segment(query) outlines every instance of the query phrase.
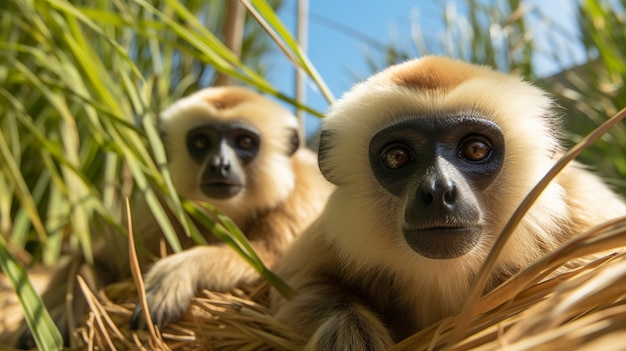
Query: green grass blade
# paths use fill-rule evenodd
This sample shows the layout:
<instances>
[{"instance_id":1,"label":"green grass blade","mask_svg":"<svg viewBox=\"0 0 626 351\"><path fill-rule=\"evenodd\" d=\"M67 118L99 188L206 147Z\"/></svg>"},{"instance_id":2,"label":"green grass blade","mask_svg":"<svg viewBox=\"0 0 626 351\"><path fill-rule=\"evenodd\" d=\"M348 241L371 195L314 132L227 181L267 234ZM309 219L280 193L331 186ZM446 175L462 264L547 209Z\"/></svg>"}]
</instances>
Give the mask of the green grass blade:
<instances>
[{"instance_id":1,"label":"green grass blade","mask_svg":"<svg viewBox=\"0 0 626 351\"><path fill-rule=\"evenodd\" d=\"M242 0L242 2L255 17L263 27L280 46L281 41L289 48L290 52L284 53L293 60L295 64L305 70L305 71L317 85L329 104L333 103L335 99L332 93L323 79L293 36L286 26L285 26L269 4L264 0ZM295 54L295 59L290 53Z\"/></svg>"},{"instance_id":2,"label":"green grass blade","mask_svg":"<svg viewBox=\"0 0 626 351\"><path fill-rule=\"evenodd\" d=\"M59 331L40 298L29 281L26 272L8 250L4 238L0 237L0 265L12 284L23 309L27 323L37 346L38 350L49 350L54 351L63 349L63 339Z\"/></svg>"},{"instance_id":3,"label":"green grass blade","mask_svg":"<svg viewBox=\"0 0 626 351\"><path fill-rule=\"evenodd\" d=\"M158 179L163 181L168 191L170 202L178 218L184 218L184 211L170 175L164 147L162 143L156 123L156 119L147 106L142 102L147 100L146 96L140 97L141 91L136 91L135 94L131 94L130 98L138 114L141 118L143 127L149 142L156 163L162 177ZM176 252L180 251L182 248L175 232L170 230L164 232L165 236L169 243ZM129 81L128 75L122 75L122 80L128 91L132 91L132 82ZM182 222L183 229L190 237L193 230L186 222ZM153 201L151 206L157 206Z\"/></svg>"},{"instance_id":4,"label":"green grass blade","mask_svg":"<svg viewBox=\"0 0 626 351\"><path fill-rule=\"evenodd\" d=\"M15 194L28 214L31 222L42 243L46 243L47 239L47 236L43 222L38 212L36 204L19 168L9 149L9 147L2 133L0 133L0 168L14 188L15 190Z\"/></svg>"},{"instance_id":5,"label":"green grass blade","mask_svg":"<svg viewBox=\"0 0 626 351\"><path fill-rule=\"evenodd\" d=\"M204 205L200 205L190 201L184 201L183 204L185 208L194 219L198 220L200 224L211 232L215 237L224 242L237 252L243 258L266 280L284 296L290 298L296 295L296 291L265 266L254 250L245 236L232 220L222 214L213 206L209 204Z\"/></svg>"}]
</instances>

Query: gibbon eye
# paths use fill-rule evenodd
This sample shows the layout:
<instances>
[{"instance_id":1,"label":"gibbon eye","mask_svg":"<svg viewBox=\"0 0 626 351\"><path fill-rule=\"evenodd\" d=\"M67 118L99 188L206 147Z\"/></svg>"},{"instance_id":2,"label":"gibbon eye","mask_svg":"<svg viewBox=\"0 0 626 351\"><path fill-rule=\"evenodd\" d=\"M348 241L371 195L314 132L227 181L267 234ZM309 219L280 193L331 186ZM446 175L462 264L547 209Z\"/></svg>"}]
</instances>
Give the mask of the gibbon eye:
<instances>
[{"instance_id":1,"label":"gibbon eye","mask_svg":"<svg viewBox=\"0 0 626 351\"><path fill-rule=\"evenodd\" d=\"M490 145L486 141L479 139L475 138L471 138L463 142L460 148L459 152L461 157L467 160L472 161L482 161L488 158L491 154L492 150Z\"/></svg>"},{"instance_id":2,"label":"gibbon eye","mask_svg":"<svg viewBox=\"0 0 626 351\"><path fill-rule=\"evenodd\" d=\"M382 155L382 159L385 165L390 168L395 169L403 167L410 163L413 159L409 150L402 146L398 145L394 145L384 150Z\"/></svg>"},{"instance_id":3,"label":"gibbon eye","mask_svg":"<svg viewBox=\"0 0 626 351\"><path fill-rule=\"evenodd\" d=\"M248 136L242 136L238 138L236 142L238 147L241 149L246 150L250 149L254 146L254 142L252 138Z\"/></svg>"},{"instance_id":4,"label":"gibbon eye","mask_svg":"<svg viewBox=\"0 0 626 351\"><path fill-rule=\"evenodd\" d=\"M203 135L196 135L191 141L191 145L195 150L200 151L204 150L208 147L209 143L209 141L207 137Z\"/></svg>"}]
</instances>

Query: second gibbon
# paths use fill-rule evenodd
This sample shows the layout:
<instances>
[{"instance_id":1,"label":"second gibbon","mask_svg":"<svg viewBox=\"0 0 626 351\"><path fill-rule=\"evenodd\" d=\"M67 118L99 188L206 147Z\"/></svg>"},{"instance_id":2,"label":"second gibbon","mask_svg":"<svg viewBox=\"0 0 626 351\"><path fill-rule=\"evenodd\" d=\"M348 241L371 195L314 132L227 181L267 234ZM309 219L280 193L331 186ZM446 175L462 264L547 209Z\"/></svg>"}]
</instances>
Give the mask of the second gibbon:
<instances>
[{"instance_id":1,"label":"second gibbon","mask_svg":"<svg viewBox=\"0 0 626 351\"><path fill-rule=\"evenodd\" d=\"M544 92L519 78L498 73L488 68L441 57L427 57L388 68L356 86L332 107L323 124L320 143L319 162L323 175L337 186L323 214L287 253L276 272L299 292L291 301L273 293L272 307L277 317L310 340L302 347L308 350L384 350L398 341L443 318L459 311L469 292L470 286L498 235L520 202L562 154L553 103ZM626 214L626 204L596 176L574 162L559 174L523 218L502 252L487 288L492 289L508 277L573 236L596 224Z\"/></svg>"},{"instance_id":2,"label":"second gibbon","mask_svg":"<svg viewBox=\"0 0 626 351\"><path fill-rule=\"evenodd\" d=\"M322 176L319 170L315 153L301 145L298 134L296 117L277 104L258 94L244 88L218 87L205 89L177 101L159 115L159 127L161 131L174 186L182 197L194 201L211 203L234 221L250 241L251 245L266 265L270 267L290 244L321 212L332 187ZM204 235L210 243L168 256L156 262L145 275L146 296L153 321L161 327L178 318L189 306L198 289L206 288L218 291L226 291L238 286L251 284L260 278L258 273L231 248L215 239L206 229ZM157 253L161 232L159 226L149 214L142 213L134 228L148 252ZM143 318L137 309L130 324L136 327ZM185 236L179 235L184 248L194 246L193 242Z\"/></svg>"},{"instance_id":3,"label":"second gibbon","mask_svg":"<svg viewBox=\"0 0 626 351\"><path fill-rule=\"evenodd\" d=\"M160 114L158 123L167 155L169 167L175 188L182 197L193 201L211 203L232 219L247 237L260 258L270 267L291 243L321 212L333 187L320 174L315 153L303 146L298 136L298 122L293 114L261 95L244 88L233 87L206 88L177 101ZM232 249L219 241L206 229L200 228L209 245L198 246L186 236L174 216L170 218L185 251L168 256L152 264L154 258L159 256L164 238L161 229L141 196L137 196L131 206L137 252L143 270L149 269L144 278L151 316L157 325L162 326L179 317L188 307L197 290L203 288L226 291L235 287L254 283L259 277L255 270ZM68 286L76 266L84 267L82 258L68 258L69 262L53 269L33 272L32 276L49 309L53 309L53 316L67 342L76 325L68 325L70 318L66 315L64 290L59 285ZM102 285L130 277L126 238L113 234L110 239L98 241L94 248L96 278L88 279L94 290ZM14 322L11 328L0 328L0 343L29 349L35 346L26 324ZM75 289L71 317L75 322L81 319L87 308L81 292ZM144 319L137 309L131 322L137 328ZM12 315L10 321L23 320L23 316ZM81 268L81 273L89 275L90 270Z\"/></svg>"}]
</instances>

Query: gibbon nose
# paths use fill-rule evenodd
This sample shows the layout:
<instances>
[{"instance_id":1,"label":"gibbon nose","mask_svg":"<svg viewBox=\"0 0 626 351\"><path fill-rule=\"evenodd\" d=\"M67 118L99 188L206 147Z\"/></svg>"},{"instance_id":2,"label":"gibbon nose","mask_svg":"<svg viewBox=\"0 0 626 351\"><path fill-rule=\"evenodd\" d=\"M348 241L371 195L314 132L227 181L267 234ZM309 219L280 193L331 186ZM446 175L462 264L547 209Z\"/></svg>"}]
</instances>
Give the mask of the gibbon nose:
<instances>
[{"instance_id":1,"label":"gibbon nose","mask_svg":"<svg viewBox=\"0 0 626 351\"><path fill-rule=\"evenodd\" d=\"M230 171L231 165L229 160L222 156L216 156L211 160L210 165L211 169L221 175L225 175Z\"/></svg>"},{"instance_id":2,"label":"gibbon nose","mask_svg":"<svg viewBox=\"0 0 626 351\"><path fill-rule=\"evenodd\" d=\"M426 179L421 185L419 189L420 193L420 198L423 204L428 207L430 206L443 205L453 205L456 200L456 195L457 191L454 182L448 179L440 179L436 177L429 178L431 179Z\"/></svg>"}]
</instances>

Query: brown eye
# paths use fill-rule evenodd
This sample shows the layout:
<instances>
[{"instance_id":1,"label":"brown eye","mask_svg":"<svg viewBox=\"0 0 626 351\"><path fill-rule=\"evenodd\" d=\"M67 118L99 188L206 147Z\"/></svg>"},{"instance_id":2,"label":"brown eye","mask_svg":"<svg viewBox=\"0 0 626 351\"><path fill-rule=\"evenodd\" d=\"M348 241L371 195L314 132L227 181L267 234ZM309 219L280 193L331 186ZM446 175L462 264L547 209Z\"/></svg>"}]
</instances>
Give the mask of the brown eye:
<instances>
[{"instance_id":1,"label":"brown eye","mask_svg":"<svg viewBox=\"0 0 626 351\"><path fill-rule=\"evenodd\" d=\"M406 148L399 146L394 146L389 148L383 153L382 158L385 165L390 168L395 169L403 167L407 165L412 159L410 152Z\"/></svg>"},{"instance_id":2,"label":"brown eye","mask_svg":"<svg viewBox=\"0 0 626 351\"><path fill-rule=\"evenodd\" d=\"M491 148L489 144L482 140L478 139L470 139L465 141L461 147L460 154L461 152L462 157L470 161L481 161L485 159L490 156L491 152Z\"/></svg>"},{"instance_id":3,"label":"brown eye","mask_svg":"<svg viewBox=\"0 0 626 351\"><path fill-rule=\"evenodd\" d=\"M254 145L254 142L251 137L245 136L241 136L243 137L238 138L237 143L238 147L245 150L251 149Z\"/></svg>"},{"instance_id":4,"label":"brown eye","mask_svg":"<svg viewBox=\"0 0 626 351\"><path fill-rule=\"evenodd\" d=\"M195 149L198 150L203 150L207 148L208 144L209 143L207 138L205 136L199 135L200 136L196 136L192 141L192 144Z\"/></svg>"}]
</instances>

